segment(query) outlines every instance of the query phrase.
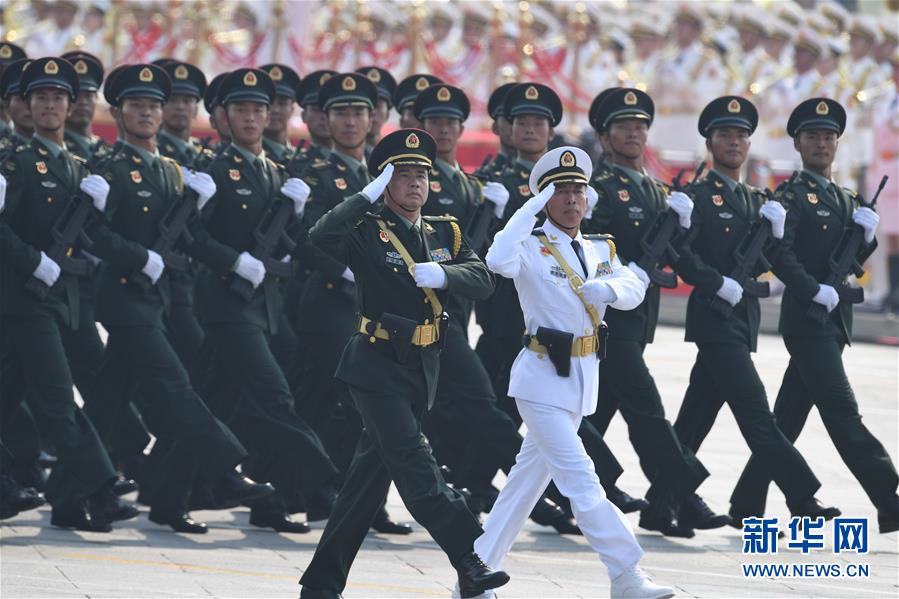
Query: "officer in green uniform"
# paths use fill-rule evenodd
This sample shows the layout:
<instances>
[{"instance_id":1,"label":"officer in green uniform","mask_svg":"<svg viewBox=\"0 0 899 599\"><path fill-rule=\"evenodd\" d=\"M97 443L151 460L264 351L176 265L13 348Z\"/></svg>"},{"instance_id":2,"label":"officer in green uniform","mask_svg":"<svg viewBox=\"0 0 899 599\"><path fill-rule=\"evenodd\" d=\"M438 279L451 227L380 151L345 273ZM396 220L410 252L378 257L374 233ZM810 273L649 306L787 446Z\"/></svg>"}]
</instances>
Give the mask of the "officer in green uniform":
<instances>
[{"instance_id":1,"label":"officer in green uniform","mask_svg":"<svg viewBox=\"0 0 899 599\"><path fill-rule=\"evenodd\" d=\"M0 77L8 65L13 62L27 58L25 51L20 47L14 44L7 42L2 42L0 45ZM0 142L12 132L9 123L10 117L4 102L0 100Z\"/></svg>"},{"instance_id":2,"label":"officer in green uniform","mask_svg":"<svg viewBox=\"0 0 899 599\"><path fill-rule=\"evenodd\" d=\"M291 68L282 64L267 64L258 68L269 74L275 84L276 95L271 107L269 124L265 129L263 144L267 156L282 167L286 167L297 150L290 144L289 133L289 123L296 106L296 89L300 82L300 76Z\"/></svg>"},{"instance_id":3,"label":"officer in green uniform","mask_svg":"<svg viewBox=\"0 0 899 599\"><path fill-rule=\"evenodd\" d=\"M782 299L779 327L790 358L774 407L777 425L791 443L797 439L813 406L817 407L827 431L842 458L877 510L880 533L899 530L899 499L896 494L898 480L896 469L884 447L863 424L841 357L843 350L851 342L852 322L852 304L842 300L835 289L824 282L830 274L828 259L844 233L856 226L864 229L864 241L857 259L861 265L876 248L875 232L879 218L852 190L840 187L833 182L831 170L840 136L845 128L846 114L842 106L831 99L813 98L798 104L789 118L787 129L802 160L803 169L791 184L784 184L777 189L777 198L788 207L781 250L773 261L773 271L786 287ZM732 514L760 515L764 512L768 486L772 478L779 483L763 456L753 453L731 497ZM809 307L821 305L829 313L824 323L820 324L808 316Z\"/></svg>"},{"instance_id":4,"label":"officer in green uniform","mask_svg":"<svg viewBox=\"0 0 899 599\"><path fill-rule=\"evenodd\" d=\"M414 117L414 104L417 94L433 84L442 83L441 79L433 75L427 74L413 74L405 78L397 84L396 89L393 95L393 104L400 116L399 121L399 126L405 128L421 128L422 124Z\"/></svg>"},{"instance_id":5,"label":"officer in green uniform","mask_svg":"<svg viewBox=\"0 0 899 599\"><path fill-rule=\"evenodd\" d=\"M291 176L299 177L306 169L310 165L327 159L332 145L331 134L327 124L327 116L320 108L318 102L318 95L321 87L338 72L331 70L319 70L311 73L304 77L296 88L295 93L296 101L301 107L301 117L307 128L309 136L309 143L296 152L286 168Z\"/></svg>"},{"instance_id":6,"label":"officer in green uniform","mask_svg":"<svg viewBox=\"0 0 899 599\"><path fill-rule=\"evenodd\" d=\"M311 245L307 245L301 258L303 266L310 271L297 313L296 330L302 347L306 347L299 394L301 401L300 412L324 438L334 460L345 475L362 426L344 384L333 376L343 349L356 330L355 283L353 273L346 265ZM303 176L313 190L303 220L310 229L324 213L361 190L370 180L364 154L364 145L378 91L368 77L357 72L331 76L320 89L317 98L319 109L326 115L333 145L327 159L310 163ZM391 522L385 508L381 508L373 526L382 533L409 534L412 528Z\"/></svg>"},{"instance_id":7,"label":"officer in green uniform","mask_svg":"<svg viewBox=\"0 0 899 599\"><path fill-rule=\"evenodd\" d=\"M0 77L0 102L10 117L13 126L0 141L0 160L14 153L18 147L27 144L34 132L32 117L20 92L20 82L22 74L25 68L31 61L27 59L21 59L7 65Z\"/></svg>"},{"instance_id":8,"label":"officer in green uniform","mask_svg":"<svg viewBox=\"0 0 899 599\"><path fill-rule=\"evenodd\" d=\"M603 232L614 235L618 256L648 287L644 301L636 309L628 311L607 310L605 318L610 330L607 357L600 364L599 414L588 417L603 434L613 413L619 408L627 423L630 436L645 475L653 483L647 496L649 504L641 513L640 527L672 536L693 537L693 527L714 528L727 524L727 517L717 516L692 493L709 474L691 452L682 446L665 416L660 396L643 357L645 345L652 342L658 318L659 287L650 283L647 275L636 263L642 256L641 240L656 216L671 206L687 216L679 218L682 227L692 209L689 197L682 194L670 201L667 187L646 174L643 165L643 154L654 111L652 99L642 91L629 88L608 90L602 102L594 102L590 119L610 153L611 166L592 178L591 185L597 193L596 205L584 229L591 233ZM683 514L693 516L689 522L677 522L675 500L687 499L691 507L683 510Z\"/></svg>"},{"instance_id":9,"label":"officer in green uniform","mask_svg":"<svg viewBox=\"0 0 899 599\"><path fill-rule=\"evenodd\" d=\"M207 87L206 77L201 70L192 64L173 60L168 60L162 66L172 81L172 94L163 111L163 123L158 136L158 146L161 154L170 158L180 165L193 170L204 171L214 156L213 152L203 147L199 140L191 135L193 123Z\"/></svg>"},{"instance_id":10,"label":"officer in green uniform","mask_svg":"<svg viewBox=\"0 0 899 599\"><path fill-rule=\"evenodd\" d=\"M489 162L484 164L475 172L476 176L489 180L498 178L507 165L514 159L516 153L511 138L511 123L505 118L503 113L505 94L518 83L510 82L501 85L492 92L488 99L487 111L492 120L491 130L497 137L499 141L499 149Z\"/></svg>"},{"instance_id":11,"label":"officer in green uniform","mask_svg":"<svg viewBox=\"0 0 899 599\"><path fill-rule=\"evenodd\" d=\"M326 518L334 493L330 483L336 473L317 436L295 412L294 401L284 375L271 352L268 337L276 333L282 301L276 277L265 274L272 263L281 261L287 254L280 244L272 249L273 255L258 254L255 234L264 218L288 210L286 228L278 233L299 239L301 231L295 215L302 213L309 189L300 179L288 179L284 169L266 157L261 141L275 87L269 75L258 69L241 68L230 73L219 87L219 98L224 110L222 115L232 133L232 143L213 161L209 172L216 185L215 195L201 211L203 226L196 229L192 255L203 264L196 283L197 310L207 336L198 363L210 367L202 373L201 390L214 412L234 430L251 453L245 471L257 479L271 482L279 492L252 506L250 523L289 532L307 532L307 524L292 521L285 510L283 495L301 479L308 510L320 510ZM237 410L242 403L252 407Z\"/></svg>"},{"instance_id":12,"label":"officer in green uniform","mask_svg":"<svg viewBox=\"0 0 899 599\"><path fill-rule=\"evenodd\" d=\"M204 107L208 114L210 125L216 132L219 138L218 142L214 147L210 149L215 157L219 156L228 146L231 140L231 132L228 126L223 105L221 103L219 95L219 87L229 73L225 72L214 77L209 83L204 94L203 99Z\"/></svg>"},{"instance_id":13,"label":"officer in green uniform","mask_svg":"<svg viewBox=\"0 0 899 599\"><path fill-rule=\"evenodd\" d=\"M124 147L104 168L103 176L91 176L82 187L102 207L109 234L94 245L103 261L97 307L98 318L109 332L98 400L117 397L126 402L137 389L149 408L143 412L148 426L163 445L154 450L153 471L146 477L150 485L141 492L151 506L150 519L180 532L204 533L206 526L191 519L187 511L189 495L196 479L231 482L235 475L233 469L247 454L228 428L216 419L191 386L187 372L171 344L163 316L169 308L171 295L167 259L151 249L160 235L159 224L174 203L186 201L203 204L216 190L209 176L192 174L157 152L156 139L162 119L162 108L171 91L171 81L163 69L154 65L133 65L117 74L108 92L120 114ZM116 406L88 403L88 411L103 437L116 426ZM246 500L272 491L241 477L230 495ZM187 191L187 187L197 194L196 201Z\"/></svg>"},{"instance_id":14,"label":"officer in green uniform","mask_svg":"<svg viewBox=\"0 0 899 599\"><path fill-rule=\"evenodd\" d=\"M397 87L397 82L390 72L385 69L375 66L358 67L355 72L365 75L376 85L378 92L378 99L372 114L372 127L366 138L366 145L365 154L367 158L381 137L382 128L389 118L392 105L392 99Z\"/></svg>"},{"instance_id":15,"label":"officer in green uniform","mask_svg":"<svg viewBox=\"0 0 899 599\"><path fill-rule=\"evenodd\" d=\"M66 53L61 56L71 63L79 77L79 92L71 115L66 122L65 142L70 151L88 162L91 167L110 154L111 147L100 137L92 133L91 127L96 111L97 94L104 77L103 64L94 56L86 52L75 51Z\"/></svg>"},{"instance_id":16,"label":"officer in green uniform","mask_svg":"<svg viewBox=\"0 0 899 599\"><path fill-rule=\"evenodd\" d=\"M421 217L420 210L428 196L428 174L437 153L434 139L422 130L399 129L383 138L373 151L368 169L376 179L324 215L310 231L311 241L324 252L347 265L358 278L357 303L359 311L358 331L346 346L335 376L347 385L365 425L345 483L314 555L300 582L303 586L301 597L337 597L344 588L350 568L392 479L412 516L427 529L457 570L463 597L472 597L509 581L506 572L490 570L473 551L473 541L483 532L461 496L446 484L421 432L421 417L434 402L438 377L440 344L446 323L442 307L450 293L475 298L485 298L493 288L491 274L468 246L453 217ZM370 212L383 193L385 206L377 213Z\"/></svg>"},{"instance_id":17,"label":"officer in green uniform","mask_svg":"<svg viewBox=\"0 0 899 599\"><path fill-rule=\"evenodd\" d=\"M75 268L55 262L45 252L54 242L51 231L67 208L86 173L84 162L72 156L64 147L64 123L78 90L78 77L70 63L58 58L46 58L31 62L20 78L22 103L40 117L34 122L38 134L5 161L0 179L4 208L0 217L2 285L0 354L6 363L0 365L3 375L0 387L0 417L6 419L26 396L43 432L57 447L58 459L47 482L46 493L53 510L51 523L57 526L108 533L114 520L133 518L138 513L135 507L120 502L111 489L117 477L107 454L88 417L75 405L72 378L65 355L65 332L79 323L78 280ZM103 236L92 232L95 243ZM43 297L36 292L50 288Z\"/></svg>"}]
</instances>

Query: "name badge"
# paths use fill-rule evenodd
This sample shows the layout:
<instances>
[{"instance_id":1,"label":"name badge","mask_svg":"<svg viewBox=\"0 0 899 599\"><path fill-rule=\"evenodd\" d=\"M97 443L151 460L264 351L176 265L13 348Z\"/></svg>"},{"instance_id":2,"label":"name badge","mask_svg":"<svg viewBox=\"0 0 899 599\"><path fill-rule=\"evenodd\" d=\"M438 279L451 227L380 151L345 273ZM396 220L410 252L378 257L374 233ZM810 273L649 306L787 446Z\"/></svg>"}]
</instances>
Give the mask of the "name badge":
<instances>
[{"instance_id":1,"label":"name badge","mask_svg":"<svg viewBox=\"0 0 899 599\"><path fill-rule=\"evenodd\" d=\"M734 214L729 212L721 212L718 214L719 218L727 220L734 218Z\"/></svg>"},{"instance_id":2,"label":"name badge","mask_svg":"<svg viewBox=\"0 0 899 599\"><path fill-rule=\"evenodd\" d=\"M139 190L136 195L140 197L145 198L150 197L153 193L147 190Z\"/></svg>"},{"instance_id":3,"label":"name badge","mask_svg":"<svg viewBox=\"0 0 899 599\"><path fill-rule=\"evenodd\" d=\"M437 200L439 204L446 205L453 204L454 200L451 198L442 197Z\"/></svg>"},{"instance_id":4,"label":"name badge","mask_svg":"<svg viewBox=\"0 0 899 599\"><path fill-rule=\"evenodd\" d=\"M550 266L550 275L561 278L566 278L565 273L561 266L555 265Z\"/></svg>"},{"instance_id":5,"label":"name badge","mask_svg":"<svg viewBox=\"0 0 899 599\"><path fill-rule=\"evenodd\" d=\"M252 191L250 189L244 188L239 188L235 190L238 195L247 196L252 195Z\"/></svg>"},{"instance_id":6,"label":"name badge","mask_svg":"<svg viewBox=\"0 0 899 599\"><path fill-rule=\"evenodd\" d=\"M831 215L831 211L824 209L820 209L816 211L817 216L826 217Z\"/></svg>"},{"instance_id":7,"label":"name badge","mask_svg":"<svg viewBox=\"0 0 899 599\"><path fill-rule=\"evenodd\" d=\"M40 182L43 187L52 189L57 187L57 185L54 181L44 180Z\"/></svg>"},{"instance_id":8,"label":"name badge","mask_svg":"<svg viewBox=\"0 0 899 599\"><path fill-rule=\"evenodd\" d=\"M392 251L388 251L385 255L385 260L388 264L404 266L404 262L401 255L397 252Z\"/></svg>"}]
</instances>

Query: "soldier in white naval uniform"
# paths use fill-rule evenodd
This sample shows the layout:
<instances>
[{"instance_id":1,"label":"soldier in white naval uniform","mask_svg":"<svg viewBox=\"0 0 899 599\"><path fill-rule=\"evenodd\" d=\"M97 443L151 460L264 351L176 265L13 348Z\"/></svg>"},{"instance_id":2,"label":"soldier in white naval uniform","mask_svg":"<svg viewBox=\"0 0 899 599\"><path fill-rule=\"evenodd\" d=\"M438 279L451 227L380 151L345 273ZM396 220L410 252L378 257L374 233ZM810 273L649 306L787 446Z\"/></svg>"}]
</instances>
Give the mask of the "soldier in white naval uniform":
<instances>
[{"instance_id":1,"label":"soldier in white naval uniform","mask_svg":"<svg viewBox=\"0 0 899 599\"><path fill-rule=\"evenodd\" d=\"M495 238L485 260L491 270L514 281L526 322L525 346L512 365L509 395L514 397L528 431L515 463L475 546L487 564L500 564L550 479L568 499L585 537L609 570L612 597L671 597L674 591L651 583L637 565L643 552L623 514L607 498L577 432L582 418L596 409L598 384L598 357L604 336L600 322L608 305L624 311L638 306L645 295L645 284L616 258L611 236L580 234L580 225L587 209L588 182L593 170L588 155L580 149L566 146L549 151L536 163L528 183L533 196L512 217ZM541 229L533 230L542 211L548 215Z\"/></svg>"}]
</instances>

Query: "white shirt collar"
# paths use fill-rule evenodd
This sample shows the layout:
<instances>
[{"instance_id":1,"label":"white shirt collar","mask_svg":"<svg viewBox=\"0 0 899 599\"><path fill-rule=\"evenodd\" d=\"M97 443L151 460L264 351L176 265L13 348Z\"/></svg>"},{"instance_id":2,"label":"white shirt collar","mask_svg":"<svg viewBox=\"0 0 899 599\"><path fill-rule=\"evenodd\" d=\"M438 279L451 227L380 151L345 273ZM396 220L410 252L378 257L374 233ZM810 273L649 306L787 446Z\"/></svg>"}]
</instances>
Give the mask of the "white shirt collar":
<instances>
[{"instance_id":1,"label":"white shirt collar","mask_svg":"<svg viewBox=\"0 0 899 599\"><path fill-rule=\"evenodd\" d=\"M548 217L542 226L543 231L551 242L557 243L564 242L570 245L571 240L577 240L583 247L583 239L581 231L579 230L576 237L572 238L563 230L557 227Z\"/></svg>"}]
</instances>

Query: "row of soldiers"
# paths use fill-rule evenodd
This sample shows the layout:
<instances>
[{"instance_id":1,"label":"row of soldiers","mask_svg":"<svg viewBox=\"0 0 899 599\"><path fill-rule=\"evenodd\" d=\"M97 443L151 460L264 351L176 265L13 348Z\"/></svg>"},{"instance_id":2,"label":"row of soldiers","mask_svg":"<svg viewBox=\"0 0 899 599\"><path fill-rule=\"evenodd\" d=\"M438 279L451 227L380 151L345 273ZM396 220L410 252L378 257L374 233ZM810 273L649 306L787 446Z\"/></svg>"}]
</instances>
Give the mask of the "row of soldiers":
<instances>
[{"instance_id":1,"label":"row of soldiers","mask_svg":"<svg viewBox=\"0 0 899 599\"><path fill-rule=\"evenodd\" d=\"M138 512L118 496L138 487L153 521L182 532L203 533L189 510L250 506L250 524L293 533L309 529L290 515L304 511L309 522L327 518L362 433L362 420L346 386L360 381L334 378L349 340L361 334L377 344L379 330L356 311L360 302L391 302L367 296L344 261L311 243L306 232L345 199L366 190L383 165L372 164L372 149L391 110L399 112L401 127L424 129L436 142L422 229L450 224L452 247L430 249L431 262L450 262L464 243L483 255L492 236L530 196L529 177L563 117L562 100L551 87L536 83L506 83L491 94L488 109L502 151L472 175L460 169L455 153L472 106L464 91L423 73L397 81L377 65L346 73L319 70L301 78L286 64L241 68L207 82L200 68L171 59L113 69L101 87L120 134L111 148L90 134L92 111L104 74L101 63L86 53L10 62L0 79L0 93L13 121L3 168L2 251L2 426L5 517L44 502L32 487L43 485L55 525L102 531ZM836 246L847 226L865 231L858 262L873 252L877 215L854 194L829 180L838 140L846 125L845 109L833 100L816 98L799 103L786 124L805 169L776 191L778 200L762 210L763 193L739 181L759 115L752 102L733 95L717 99L703 110L698 130L713 158L713 170L678 194L645 173L644 153L656 110L650 96L637 88L609 88L593 99L589 120L604 150L591 178L590 232L612 233L619 257L647 286L646 298L634 311L605 313L612 334L600 371L599 408L578 430L609 499L623 512L640 511L640 527L683 538L764 513L768 483L777 482L793 515L831 518L840 512L814 498L820 484L792 443L816 404L839 451L875 505L884 533L899 528L897 476L889 455L862 423L839 355L851 339L851 306L840 280L827 282L827 248ZM512 282L497 276L495 293L476 304L451 295L440 329L440 367L424 426L429 448L475 514L491 510L496 472L509 471L521 446L521 417L507 396L511 365L521 348L524 322ZM735 280L733 250L760 218L772 222L773 236L792 249L781 254L774 271L787 283L781 325L791 359L773 415L750 357L758 335L759 305L746 279ZM642 354L656 329L665 264L694 286L687 314L687 339L700 347L687 396L672 426ZM753 452L727 514L716 514L695 491L709 473L695 455L726 400ZM602 436L620 409L651 487L643 500L615 486L623 470ZM645 234L669 208L693 251L646 259ZM579 534L566 498L551 484L530 517L562 533ZM222 142L210 149L191 137L190 126L202 101ZM287 124L298 103L312 144L295 149L287 137ZM383 488L373 527L402 535L412 529L389 520ZM46 482L40 475L41 443L52 443L56 461ZM406 269L402 254L384 251L384 276ZM467 328L473 311L484 333L472 350ZM418 345L431 344L435 321L423 321ZM812 303L827 309L821 325L804 314ZM715 301L728 304L726 319L708 309ZM73 384L84 399L83 411L74 401Z\"/></svg>"}]
</instances>

